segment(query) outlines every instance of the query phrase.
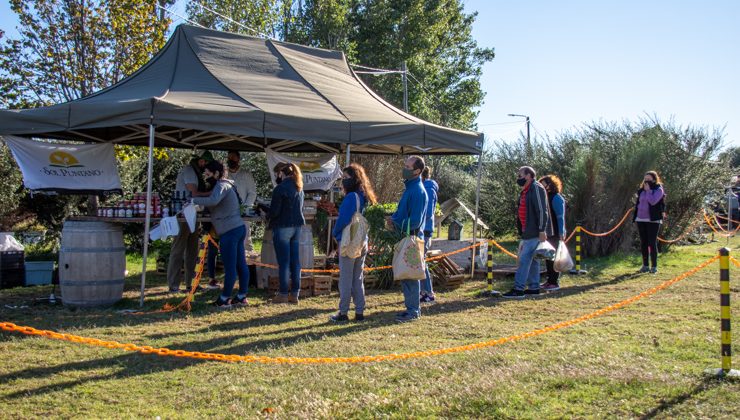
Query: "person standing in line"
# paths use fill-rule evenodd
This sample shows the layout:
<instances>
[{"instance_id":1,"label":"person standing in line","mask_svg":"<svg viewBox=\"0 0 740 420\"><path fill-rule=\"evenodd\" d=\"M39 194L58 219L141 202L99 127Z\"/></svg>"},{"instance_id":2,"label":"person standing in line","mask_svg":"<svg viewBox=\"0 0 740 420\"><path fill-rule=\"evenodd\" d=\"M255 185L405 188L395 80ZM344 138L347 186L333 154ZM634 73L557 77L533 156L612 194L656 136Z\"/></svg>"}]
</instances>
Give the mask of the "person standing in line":
<instances>
[{"instance_id":1,"label":"person standing in line","mask_svg":"<svg viewBox=\"0 0 740 420\"><path fill-rule=\"evenodd\" d=\"M181 279L180 272L185 264L185 283L187 287L183 292L188 293L191 288L197 258L199 233L200 229L196 227L195 232L190 232L187 222L181 221L179 225L179 233L174 239L171 247L167 271L167 279L170 293L181 292L180 287ZM188 166L183 167L176 177L176 194L184 198L188 195L195 197L208 194L207 187L202 175L206 164L214 160L210 151L206 151L199 157L194 155Z\"/></svg>"},{"instance_id":2,"label":"person standing in line","mask_svg":"<svg viewBox=\"0 0 740 420\"><path fill-rule=\"evenodd\" d=\"M241 205L249 208L253 207L257 196L256 184L250 170L240 165L240 155L238 151L229 151L227 158L227 173L226 177L234 182L234 186L238 194L238 197L242 200ZM209 244L208 253L208 267L209 281L207 287L209 289L219 289L219 282L215 279L215 262L218 250L213 244ZM253 247L249 222L244 221L246 232L244 247L246 252L248 253L253 251Z\"/></svg>"},{"instance_id":3,"label":"person standing in line","mask_svg":"<svg viewBox=\"0 0 740 420\"><path fill-rule=\"evenodd\" d=\"M554 236L547 236L547 241L557 250L561 242L565 240L566 236L565 219L565 201L561 193L562 189L562 181L555 175L548 175L539 179L539 182L546 190L549 208L550 219L552 223ZM539 286L542 291L556 291L560 289L560 273L554 270L554 260L546 260L547 276L547 280Z\"/></svg>"},{"instance_id":4,"label":"person standing in line","mask_svg":"<svg viewBox=\"0 0 740 420\"><path fill-rule=\"evenodd\" d=\"M238 197L232 181L225 178L224 165L216 160L206 164L205 173L208 182L214 185L213 189L208 197L193 197L193 203L207 207L210 211L213 228L219 237L219 246L224 265L225 276L223 289L220 295L213 304L220 308L228 308L232 306L246 306L249 281L249 275L244 248L244 241L246 230L241 218L240 206ZM239 280L239 289L235 298L230 297L237 275Z\"/></svg>"},{"instance_id":5,"label":"person standing in line","mask_svg":"<svg viewBox=\"0 0 740 420\"><path fill-rule=\"evenodd\" d=\"M405 160L402 174L404 181L405 189L398 204L396 212L388 219L388 227L404 234L408 229L411 234L423 239L423 231L425 224L426 209L428 204L428 198L421 179L421 173L425 166L424 160L419 156L410 156ZM396 322L407 322L417 320L420 316L420 279L415 280L401 280L402 288L406 310L396 315Z\"/></svg>"},{"instance_id":6,"label":"person standing in line","mask_svg":"<svg viewBox=\"0 0 740 420\"><path fill-rule=\"evenodd\" d=\"M345 228L351 223L353 215L357 212L363 213L368 204L373 206L377 202L374 191L363 167L357 163L353 163L343 169L342 180L342 186L345 196L340 206L336 223L331 233L339 244L341 243L342 235ZM355 321L363 321L365 305L364 284L364 264L367 251L367 247L358 258L339 256L339 270L340 274L338 286L340 296L338 313L329 317L331 322L345 322L349 320L348 315L351 298L355 303ZM367 235L364 241L367 242Z\"/></svg>"},{"instance_id":7,"label":"person standing in line","mask_svg":"<svg viewBox=\"0 0 740 420\"><path fill-rule=\"evenodd\" d=\"M551 224L546 192L544 187L535 180L536 174L532 167L524 166L518 170L517 184L522 188L519 198L517 216L517 228L521 238L519 243L517 267L513 289L503 294L503 298L516 299L523 299L528 295L538 295L540 291L540 262L535 257L536 250L540 242L546 241L548 236L554 236Z\"/></svg>"},{"instance_id":8,"label":"person standing in line","mask_svg":"<svg viewBox=\"0 0 740 420\"><path fill-rule=\"evenodd\" d=\"M643 273L648 272L653 273L657 273L657 238L659 229L662 223L665 210L665 192L659 176L656 171L649 171L644 174L643 181L636 193L636 198L635 210L633 214L633 222L636 222L640 238L642 258L643 263L639 272ZM651 265L648 266L649 261Z\"/></svg>"},{"instance_id":9,"label":"person standing in line","mask_svg":"<svg viewBox=\"0 0 740 420\"><path fill-rule=\"evenodd\" d=\"M422 172L423 185L428 197L428 203L425 216L424 237L424 245L425 256L431 247L435 221L434 217L438 196L439 187L437 182L431 178L432 172L430 166L425 166ZM433 289L431 276L428 266L426 266L426 277L421 283L421 292L420 303L430 305L435 303L435 295Z\"/></svg>"},{"instance_id":10,"label":"person standing in line","mask_svg":"<svg viewBox=\"0 0 740 420\"><path fill-rule=\"evenodd\" d=\"M299 243L301 230L305 222L303 211L304 194L303 187L303 177L299 167L292 163L279 163L273 168L277 185L273 190L269 215L269 225L273 233L273 241L278 267L280 285L278 294L272 298L272 303L279 304L285 303L298 304L301 275L301 264L299 254ZM290 277L291 283L287 283Z\"/></svg>"}]
</instances>

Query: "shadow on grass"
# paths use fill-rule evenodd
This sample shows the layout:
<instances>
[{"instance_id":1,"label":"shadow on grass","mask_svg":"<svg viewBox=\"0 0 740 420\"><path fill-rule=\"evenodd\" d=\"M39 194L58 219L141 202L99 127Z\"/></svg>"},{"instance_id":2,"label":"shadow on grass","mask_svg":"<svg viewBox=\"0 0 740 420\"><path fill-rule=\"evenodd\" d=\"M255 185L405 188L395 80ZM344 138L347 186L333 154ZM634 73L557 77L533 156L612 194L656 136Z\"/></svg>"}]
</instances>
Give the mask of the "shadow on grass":
<instances>
[{"instance_id":1,"label":"shadow on grass","mask_svg":"<svg viewBox=\"0 0 740 420\"><path fill-rule=\"evenodd\" d=\"M662 401L659 405L640 417L640 419L652 419L669 410L686 402L696 396L706 391L718 386L722 383L721 379L713 377L707 377L689 391L670 399Z\"/></svg>"}]
</instances>

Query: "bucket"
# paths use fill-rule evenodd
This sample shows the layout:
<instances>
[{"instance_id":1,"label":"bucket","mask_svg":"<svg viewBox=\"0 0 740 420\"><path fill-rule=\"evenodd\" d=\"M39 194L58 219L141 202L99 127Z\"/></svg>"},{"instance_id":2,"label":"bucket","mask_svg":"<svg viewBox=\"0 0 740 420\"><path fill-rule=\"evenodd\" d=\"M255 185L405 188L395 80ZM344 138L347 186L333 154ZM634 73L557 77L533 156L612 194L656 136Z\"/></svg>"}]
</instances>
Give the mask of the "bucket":
<instances>
[{"instance_id":1,"label":"bucket","mask_svg":"<svg viewBox=\"0 0 740 420\"><path fill-rule=\"evenodd\" d=\"M300 232L299 239L299 257L302 268L308 268L312 269L314 265L313 231L310 225L303 225ZM273 242L272 229L265 229L262 245L261 258L261 262L265 264L277 265L277 261ZM278 276L277 269L257 266L258 277L258 288L267 288L268 284L268 278L271 276Z\"/></svg>"},{"instance_id":2,"label":"bucket","mask_svg":"<svg viewBox=\"0 0 740 420\"><path fill-rule=\"evenodd\" d=\"M63 226L59 259L59 280L63 303L67 305L84 307L112 305L122 299L126 264L122 230L120 226L105 222L66 221Z\"/></svg>"}]
</instances>

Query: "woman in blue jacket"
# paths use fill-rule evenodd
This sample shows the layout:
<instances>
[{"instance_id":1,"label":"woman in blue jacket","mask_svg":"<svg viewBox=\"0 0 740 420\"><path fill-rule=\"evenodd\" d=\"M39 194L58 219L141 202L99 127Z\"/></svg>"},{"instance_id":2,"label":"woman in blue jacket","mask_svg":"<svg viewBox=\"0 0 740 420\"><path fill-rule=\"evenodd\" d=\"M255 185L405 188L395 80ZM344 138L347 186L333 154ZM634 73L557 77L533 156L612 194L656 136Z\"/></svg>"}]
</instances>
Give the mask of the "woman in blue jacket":
<instances>
[{"instance_id":1,"label":"woman in blue jacket","mask_svg":"<svg viewBox=\"0 0 740 420\"><path fill-rule=\"evenodd\" d=\"M372 186L362 166L357 163L353 163L343 169L342 186L345 196L340 206L337 220L332 233L337 242L341 243L343 230L350 224L353 216L358 211L362 213L368 204L373 205L377 202ZM354 300L355 308L355 321L364 321L365 298L364 294L363 271L367 248L357 259L339 255L339 280L338 285L340 296L338 313L330 317L331 322L345 322L349 320L347 315L350 307L350 299Z\"/></svg>"},{"instance_id":2,"label":"woman in blue jacket","mask_svg":"<svg viewBox=\"0 0 740 420\"><path fill-rule=\"evenodd\" d=\"M273 190L269 215L269 225L273 233L273 243L277 260L280 285L278 294L273 298L272 303L288 303L297 304L300 290L301 263L299 257L299 242L301 229L305 222L303 214L303 206L304 198L302 174L298 166L292 163L278 163L274 169L275 177L277 185ZM288 280L289 276L292 282L289 287Z\"/></svg>"},{"instance_id":3,"label":"woman in blue jacket","mask_svg":"<svg viewBox=\"0 0 740 420\"><path fill-rule=\"evenodd\" d=\"M552 223L554 235L548 236L547 241L556 249L566 237L565 218L565 200L561 194L562 188L562 181L555 175L547 175L539 179L539 183L546 189L549 206L550 216ZM539 287L544 291L556 291L560 289L559 279L561 274L554 270L554 260L546 260L547 280Z\"/></svg>"}]
</instances>

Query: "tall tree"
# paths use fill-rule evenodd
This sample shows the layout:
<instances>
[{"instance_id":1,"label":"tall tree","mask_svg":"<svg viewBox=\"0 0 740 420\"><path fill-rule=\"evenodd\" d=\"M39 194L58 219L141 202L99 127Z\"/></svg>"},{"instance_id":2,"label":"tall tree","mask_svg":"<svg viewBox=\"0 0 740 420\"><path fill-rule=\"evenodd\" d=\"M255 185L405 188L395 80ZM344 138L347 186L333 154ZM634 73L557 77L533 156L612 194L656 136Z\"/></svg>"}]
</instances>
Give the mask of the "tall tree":
<instances>
[{"instance_id":1,"label":"tall tree","mask_svg":"<svg viewBox=\"0 0 740 420\"><path fill-rule=\"evenodd\" d=\"M169 19L159 19L155 2L144 0L95 1L91 0L11 0L11 9L17 14L19 38L15 39L5 39L0 49L0 105L10 108L39 106L68 101L83 97L118 81L145 63L164 43ZM175 1L164 0L165 5Z\"/></svg>"}]
</instances>

